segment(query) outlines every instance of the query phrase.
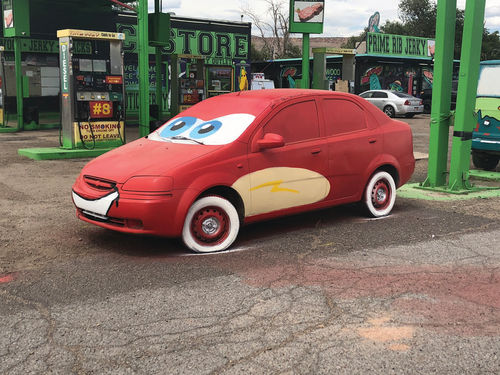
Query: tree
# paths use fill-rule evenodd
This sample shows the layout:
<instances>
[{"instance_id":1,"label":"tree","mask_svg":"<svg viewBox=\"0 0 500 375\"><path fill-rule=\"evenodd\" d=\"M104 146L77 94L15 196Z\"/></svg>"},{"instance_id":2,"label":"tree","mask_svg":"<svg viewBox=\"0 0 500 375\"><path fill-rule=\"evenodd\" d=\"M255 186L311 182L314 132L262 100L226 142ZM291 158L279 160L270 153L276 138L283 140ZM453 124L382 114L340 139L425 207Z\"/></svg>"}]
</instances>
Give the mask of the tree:
<instances>
[{"instance_id":1,"label":"tree","mask_svg":"<svg viewBox=\"0 0 500 375\"><path fill-rule=\"evenodd\" d=\"M437 9L437 5L429 0L401 0L398 7L398 15L408 35L424 37L429 37L435 35Z\"/></svg>"},{"instance_id":2,"label":"tree","mask_svg":"<svg viewBox=\"0 0 500 375\"><path fill-rule=\"evenodd\" d=\"M483 34L482 49L481 56L481 60L495 60L500 59L500 36L498 30L492 33L488 33L486 29Z\"/></svg>"},{"instance_id":3,"label":"tree","mask_svg":"<svg viewBox=\"0 0 500 375\"><path fill-rule=\"evenodd\" d=\"M290 42L288 6L288 2L284 0L265 0L267 7L266 18L258 14L252 9L248 5L240 10L242 13L250 18L253 24L258 30L264 45L258 56L264 59L274 59L291 57L295 57L300 54L300 50ZM252 60L256 57L252 55Z\"/></svg>"}]
</instances>

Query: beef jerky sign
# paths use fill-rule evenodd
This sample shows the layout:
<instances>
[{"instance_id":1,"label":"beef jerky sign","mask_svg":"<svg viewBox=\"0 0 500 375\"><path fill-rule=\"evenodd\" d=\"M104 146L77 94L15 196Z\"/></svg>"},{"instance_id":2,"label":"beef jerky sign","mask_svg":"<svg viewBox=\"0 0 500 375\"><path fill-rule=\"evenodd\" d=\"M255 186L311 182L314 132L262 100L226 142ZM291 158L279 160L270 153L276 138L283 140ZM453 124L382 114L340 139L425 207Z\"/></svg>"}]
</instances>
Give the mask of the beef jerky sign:
<instances>
[{"instance_id":1,"label":"beef jerky sign","mask_svg":"<svg viewBox=\"0 0 500 375\"><path fill-rule=\"evenodd\" d=\"M324 0L319 1L311 0L290 0L290 31L300 33L323 33L324 11L324 6L325 4Z\"/></svg>"}]
</instances>

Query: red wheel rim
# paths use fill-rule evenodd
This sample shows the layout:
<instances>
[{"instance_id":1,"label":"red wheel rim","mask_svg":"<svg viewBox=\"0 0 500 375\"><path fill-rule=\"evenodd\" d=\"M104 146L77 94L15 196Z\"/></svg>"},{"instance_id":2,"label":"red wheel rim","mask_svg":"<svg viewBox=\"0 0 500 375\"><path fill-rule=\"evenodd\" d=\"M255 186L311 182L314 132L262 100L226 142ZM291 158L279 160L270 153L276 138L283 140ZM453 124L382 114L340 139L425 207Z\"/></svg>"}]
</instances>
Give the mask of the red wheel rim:
<instances>
[{"instance_id":1,"label":"red wheel rim","mask_svg":"<svg viewBox=\"0 0 500 375\"><path fill-rule=\"evenodd\" d=\"M230 227L229 218L226 212L219 207L213 206L205 207L197 211L192 218L190 227L193 237L199 244L206 245L216 245L222 243L228 236Z\"/></svg>"},{"instance_id":2,"label":"red wheel rim","mask_svg":"<svg viewBox=\"0 0 500 375\"><path fill-rule=\"evenodd\" d=\"M381 179L375 183L371 192L371 200L373 205L375 209L379 210L383 210L389 206L391 199L391 189L389 184L387 180Z\"/></svg>"}]
</instances>

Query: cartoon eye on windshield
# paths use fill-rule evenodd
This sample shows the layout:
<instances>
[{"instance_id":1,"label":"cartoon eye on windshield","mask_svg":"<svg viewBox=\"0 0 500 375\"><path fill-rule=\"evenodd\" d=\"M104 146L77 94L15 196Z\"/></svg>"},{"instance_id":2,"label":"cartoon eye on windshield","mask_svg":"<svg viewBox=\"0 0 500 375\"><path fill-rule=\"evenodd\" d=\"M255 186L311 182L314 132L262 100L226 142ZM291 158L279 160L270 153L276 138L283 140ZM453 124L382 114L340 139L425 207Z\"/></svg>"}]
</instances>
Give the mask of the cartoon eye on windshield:
<instances>
[{"instance_id":1,"label":"cartoon eye on windshield","mask_svg":"<svg viewBox=\"0 0 500 375\"><path fill-rule=\"evenodd\" d=\"M166 138L172 137L180 134L191 128L197 121L199 119L192 117L182 117L173 121L172 123L168 124L165 128L160 131L160 136Z\"/></svg>"},{"instance_id":2,"label":"cartoon eye on windshield","mask_svg":"<svg viewBox=\"0 0 500 375\"><path fill-rule=\"evenodd\" d=\"M221 128L223 124L219 121L215 120L211 120L213 121L206 122L199 125L190 132L189 137L195 139L199 139L208 137L213 134L217 132Z\"/></svg>"},{"instance_id":3,"label":"cartoon eye on windshield","mask_svg":"<svg viewBox=\"0 0 500 375\"><path fill-rule=\"evenodd\" d=\"M194 117L179 117L166 124L153 134L149 139L154 140L166 139L181 143L187 143L190 139L201 142L205 145L221 145L230 143L237 139L248 127L255 119L255 115L245 114L232 114L212 119L202 119Z\"/></svg>"}]
</instances>

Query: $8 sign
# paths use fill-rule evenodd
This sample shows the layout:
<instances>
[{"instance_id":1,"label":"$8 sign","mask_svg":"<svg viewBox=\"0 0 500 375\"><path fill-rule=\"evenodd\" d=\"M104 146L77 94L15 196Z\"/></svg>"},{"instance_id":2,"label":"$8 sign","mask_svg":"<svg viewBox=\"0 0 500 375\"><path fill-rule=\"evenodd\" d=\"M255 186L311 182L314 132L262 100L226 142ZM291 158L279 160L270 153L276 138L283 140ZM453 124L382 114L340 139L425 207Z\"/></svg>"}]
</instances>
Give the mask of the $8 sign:
<instances>
[{"instance_id":1,"label":"$8 sign","mask_svg":"<svg viewBox=\"0 0 500 375\"><path fill-rule=\"evenodd\" d=\"M111 101L91 101L89 102L90 112L90 117L93 118L111 118L113 115L113 105Z\"/></svg>"}]
</instances>

